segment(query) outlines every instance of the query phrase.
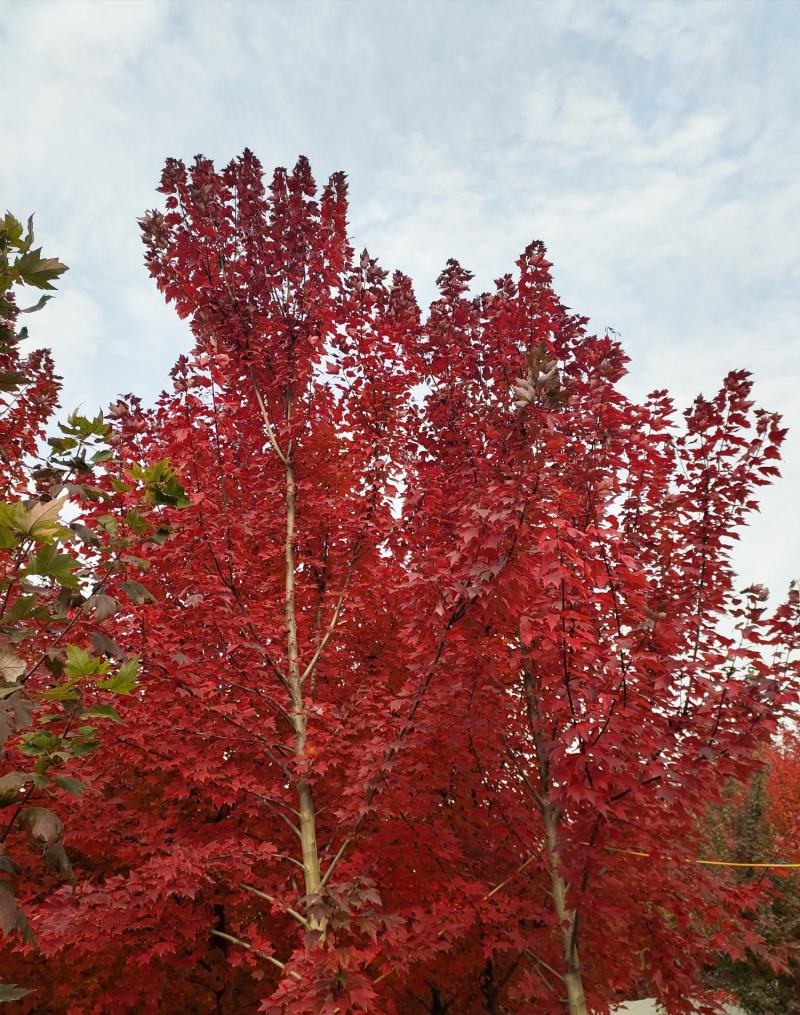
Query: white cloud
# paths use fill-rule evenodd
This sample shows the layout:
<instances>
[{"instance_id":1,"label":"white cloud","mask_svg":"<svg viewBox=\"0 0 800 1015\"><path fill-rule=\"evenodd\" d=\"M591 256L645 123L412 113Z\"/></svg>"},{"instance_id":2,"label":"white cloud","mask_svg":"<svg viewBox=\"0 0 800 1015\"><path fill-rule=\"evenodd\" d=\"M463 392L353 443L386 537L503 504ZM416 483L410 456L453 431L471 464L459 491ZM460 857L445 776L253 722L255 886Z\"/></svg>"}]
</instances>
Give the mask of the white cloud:
<instances>
[{"instance_id":1,"label":"white cloud","mask_svg":"<svg viewBox=\"0 0 800 1015\"><path fill-rule=\"evenodd\" d=\"M107 337L107 328L101 306L88 294L76 289L67 288L27 321L32 337L30 341L32 347L48 347L53 351L57 372L64 375L60 403L70 411L82 403L85 411L96 412L100 405L98 400L92 397L92 378L94 362Z\"/></svg>"},{"instance_id":2,"label":"white cloud","mask_svg":"<svg viewBox=\"0 0 800 1015\"><path fill-rule=\"evenodd\" d=\"M727 4L562 2L542 4L158 3L154 1L11 5L0 32L4 79L16 83L20 101L5 104L0 130L14 141L14 158L5 162L6 202L18 215L37 210L41 242L71 265L57 300L30 322L34 337L53 340L69 397L94 405L130 388L151 397L164 385L175 354L187 345L186 329L161 302L144 270L135 217L158 200L153 191L165 156L203 152L223 162L249 145L269 168L308 153L319 177L341 167L351 172L354 242L412 275L421 298L430 298L435 277L451 255L476 272L481 287L509 268L529 239L543 238L551 252L562 297L575 309L619 330L633 359L630 386L638 391L669 385L682 399L712 389L729 367L754 367L759 400L784 411L800 434L793 379L798 369L797 224L800 219L797 36L791 5ZM790 440L785 481L766 497L764 514L740 558L776 585L800 569L789 513L800 494L800 436Z\"/></svg>"}]
</instances>

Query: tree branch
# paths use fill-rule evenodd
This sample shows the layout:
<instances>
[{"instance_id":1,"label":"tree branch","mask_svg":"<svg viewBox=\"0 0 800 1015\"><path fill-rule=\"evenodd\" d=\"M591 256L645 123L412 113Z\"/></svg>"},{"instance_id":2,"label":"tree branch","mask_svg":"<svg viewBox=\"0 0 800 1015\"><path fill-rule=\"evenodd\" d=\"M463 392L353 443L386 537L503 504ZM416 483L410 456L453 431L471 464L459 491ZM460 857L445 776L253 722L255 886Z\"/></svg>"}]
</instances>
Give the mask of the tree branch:
<instances>
[{"instance_id":1,"label":"tree branch","mask_svg":"<svg viewBox=\"0 0 800 1015\"><path fill-rule=\"evenodd\" d=\"M243 940L225 932L213 928L208 932L212 935L221 938L239 946L255 954L269 962L282 971L286 968L285 964L271 955L254 946ZM301 977L294 971L289 971L289 975L299 982L301 981Z\"/></svg>"},{"instance_id":2,"label":"tree branch","mask_svg":"<svg viewBox=\"0 0 800 1015\"><path fill-rule=\"evenodd\" d=\"M305 929L309 929L308 921L298 912L292 908L285 905L271 895L245 883L241 883L240 887L244 890L277 906L297 920Z\"/></svg>"}]
</instances>

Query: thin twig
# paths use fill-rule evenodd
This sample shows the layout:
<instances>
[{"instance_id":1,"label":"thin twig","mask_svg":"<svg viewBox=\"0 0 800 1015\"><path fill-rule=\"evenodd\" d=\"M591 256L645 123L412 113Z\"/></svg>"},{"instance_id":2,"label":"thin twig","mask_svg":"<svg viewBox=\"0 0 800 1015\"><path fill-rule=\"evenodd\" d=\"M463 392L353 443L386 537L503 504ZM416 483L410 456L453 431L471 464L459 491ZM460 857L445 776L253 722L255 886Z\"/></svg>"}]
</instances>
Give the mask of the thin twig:
<instances>
[{"instance_id":1,"label":"thin twig","mask_svg":"<svg viewBox=\"0 0 800 1015\"><path fill-rule=\"evenodd\" d=\"M209 933L214 936L221 938L239 946L255 954L269 962L282 971L286 968L285 964L273 956L243 940L227 933L216 929L210 929ZM289 975L299 982L302 980L299 974L290 969Z\"/></svg>"},{"instance_id":2,"label":"thin twig","mask_svg":"<svg viewBox=\"0 0 800 1015\"><path fill-rule=\"evenodd\" d=\"M281 461L284 465L288 464L286 457L278 445L272 424L269 418L263 398L257 385L253 371L251 369L251 382L260 411L267 430L268 437L273 448Z\"/></svg>"},{"instance_id":3,"label":"thin twig","mask_svg":"<svg viewBox=\"0 0 800 1015\"><path fill-rule=\"evenodd\" d=\"M309 928L308 921L298 912L292 908L285 905L271 895L245 883L241 883L240 887L244 890L277 906L285 912L293 917L305 928Z\"/></svg>"}]
</instances>

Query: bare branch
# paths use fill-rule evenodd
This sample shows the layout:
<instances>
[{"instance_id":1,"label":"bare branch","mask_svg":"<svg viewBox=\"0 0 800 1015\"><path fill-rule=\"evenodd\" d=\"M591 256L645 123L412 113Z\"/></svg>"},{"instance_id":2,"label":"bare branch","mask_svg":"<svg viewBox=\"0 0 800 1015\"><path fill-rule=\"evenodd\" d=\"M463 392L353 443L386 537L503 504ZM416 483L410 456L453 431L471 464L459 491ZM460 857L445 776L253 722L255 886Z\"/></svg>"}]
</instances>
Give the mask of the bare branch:
<instances>
[{"instance_id":1,"label":"bare branch","mask_svg":"<svg viewBox=\"0 0 800 1015\"><path fill-rule=\"evenodd\" d=\"M302 837L300 829L291 821L280 811L277 811L278 816L283 820L290 829L294 832L298 839L302 841ZM304 864L300 866L305 870Z\"/></svg>"},{"instance_id":2,"label":"bare branch","mask_svg":"<svg viewBox=\"0 0 800 1015\"><path fill-rule=\"evenodd\" d=\"M245 789L246 792L257 799L263 802L274 806L283 807L292 814L299 818L300 816L300 812L284 801L279 800L273 797L265 795L257 791L250 789Z\"/></svg>"},{"instance_id":3,"label":"bare branch","mask_svg":"<svg viewBox=\"0 0 800 1015\"><path fill-rule=\"evenodd\" d=\"M565 980L563 975L557 972L555 969L529 949L525 949L525 955L535 963L549 971L553 975L564 984Z\"/></svg>"},{"instance_id":4,"label":"bare branch","mask_svg":"<svg viewBox=\"0 0 800 1015\"><path fill-rule=\"evenodd\" d=\"M298 912L292 908L285 905L271 895L245 883L241 883L240 887L244 890L277 906L283 911L295 918L305 929L309 929L308 921Z\"/></svg>"},{"instance_id":5,"label":"bare branch","mask_svg":"<svg viewBox=\"0 0 800 1015\"><path fill-rule=\"evenodd\" d=\"M216 929L210 929L209 933L214 936L221 938L229 942L237 945L259 956L281 970L285 970L285 964L273 956L243 940L227 933ZM289 975L299 982L302 980L299 974L294 971L290 971Z\"/></svg>"},{"instance_id":6,"label":"bare branch","mask_svg":"<svg viewBox=\"0 0 800 1015\"><path fill-rule=\"evenodd\" d=\"M273 427L266 409L266 407L252 371L251 372L251 381L253 389L267 432L271 444L276 453L283 464L287 465L287 458L281 450L278 444Z\"/></svg>"},{"instance_id":7,"label":"bare branch","mask_svg":"<svg viewBox=\"0 0 800 1015\"><path fill-rule=\"evenodd\" d=\"M319 643L311 659L301 675L300 681L301 686L313 672L316 665L322 653L326 647L332 636L338 623L344 601L345 596L352 572L352 566L351 566L337 601L333 614L326 631Z\"/></svg>"},{"instance_id":8,"label":"bare branch","mask_svg":"<svg viewBox=\"0 0 800 1015\"><path fill-rule=\"evenodd\" d=\"M346 850L352 842L352 836L348 836L343 842L330 864L327 870L321 880L320 887L320 891L324 888L335 868L343 857Z\"/></svg>"}]
</instances>

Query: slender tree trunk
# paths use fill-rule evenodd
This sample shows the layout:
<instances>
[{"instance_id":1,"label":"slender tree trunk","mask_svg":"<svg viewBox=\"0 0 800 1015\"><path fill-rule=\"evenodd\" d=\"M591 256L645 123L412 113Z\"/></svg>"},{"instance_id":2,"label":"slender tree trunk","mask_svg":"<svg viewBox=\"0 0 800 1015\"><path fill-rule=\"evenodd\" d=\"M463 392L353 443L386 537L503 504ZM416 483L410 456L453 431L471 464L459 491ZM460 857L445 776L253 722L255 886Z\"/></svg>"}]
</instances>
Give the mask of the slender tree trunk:
<instances>
[{"instance_id":1,"label":"slender tree trunk","mask_svg":"<svg viewBox=\"0 0 800 1015\"><path fill-rule=\"evenodd\" d=\"M296 484L293 459L293 443L290 437L285 450L281 450L264 400L251 371L251 380L255 397L272 447L285 467L286 507L285 564L285 600L284 619L286 636L288 669L287 684L292 704L291 719L295 734L294 755L301 771L296 783L300 821L299 826L306 896L319 892L322 882L317 840L316 815L312 787L302 770L307 756L306 749L307 717L303 685L305 678L313 669L323 643L321 643L305 674L301 673L297 629L295 571ZM324 918L310 916L306 924L309 930L324 935L327 926ZM292 396L290 388L286 394L286 423L291 423ZM333 621L333 627L338 616L338 606Z\"/></svg>"},{"instance_id":2,"label":"slender tree trunk","mask_svg":"<svg viewBox=\"0 0 800 1015\"><path fill-rule=\"evenodd\" d=\"M295 758L301 766L306 757L306 737L307 719L302 679L299 662L295 590L295 557L294 548L296 509L296 484L290 451L286 458L286 530L285 553L285 623L287 642L288 674L289 686L292 702L292 720L295 732ZM320 891L321 874L317 843L316 816L312 787L302 773L296 785L299 801L300 833L306 896ZM309 929L324 934L326 922L318 918L309 918Z\"/></svg>"},{"instance_id":3,"label":"slender tree trunk","mask_svg":"<svg viewBox=\"0 0 800 1015\"><path fill-rule=\"evenodd\" d=\"M431 1015L446 1015L449 1005L444 1002L441 996L440 992L436 986L431 986L431 994L432 994L430 1010Z\"/></svg>"},{"instance_id":4,"label":"slender tree trunk","mask_svg":"<svg viewBox=\"0 0 800 1015\"><path fill-rule=\"evenodd\" d=\"M485 965L482 980L482 991L489 1015L503 1015L503 1010L500 1004L499 997L499 990L494 973L494 964L490 958Z\"/></svg>"},{"instance_id":5,"label":"slender tree trunk","mask_svg":"<svg viewBox=\"0 0 800 1015\"><path fill-rule=\"evenodd\" d=\"M215 937L211 939L210 955L214 956L217 952L221 953L220 967L222 971L218 973L219 987L210 986L209 990L214 995L214 1015L225 1015L227 985L224 974L228 967L228 959L229 945L227 941L221 938ZM224 905L214 905L213 910L215 918L215 929L224 933L227 931ZM215 978L216 964L213 958L208 963L201 961L200 965L207 969L210 977Z\"/></svg>"},{"instance_id":6,"label":"slender tree trunk","mask_svg":"<svg viewBox=\"0 0 800 1015\"><path fill-rule=\"evenodd\" d=\"M552 894L562 942L564 971L563 982L566 990L569 1015L588 1015L576 938L576 913L567 907L568 886L563 877L558 840L560 810L549 802L551 788L548 753L542 742L542 725L538 705L534 675L521 641L523 652L523 683L529 727L533 736L539 772L539 790L537 797L544 825Z\"/></svg>"},{"instance_id":7,"label":"slender tree trunk","mask_svg":"<svg viewBox=\"0 0 800 1015\"><path fill-rule=\"evenodd\" d=\"M567 898L568 887L561 873L561 861L558 843L558 826L559 814L558 809L546 804L543 808L546 841L553 899L563 946L564 974L564 984L566 989L569 1015L588 1015L577 946L575 939L576 913L568 908Z\"/></svg>"}]
</instances>

